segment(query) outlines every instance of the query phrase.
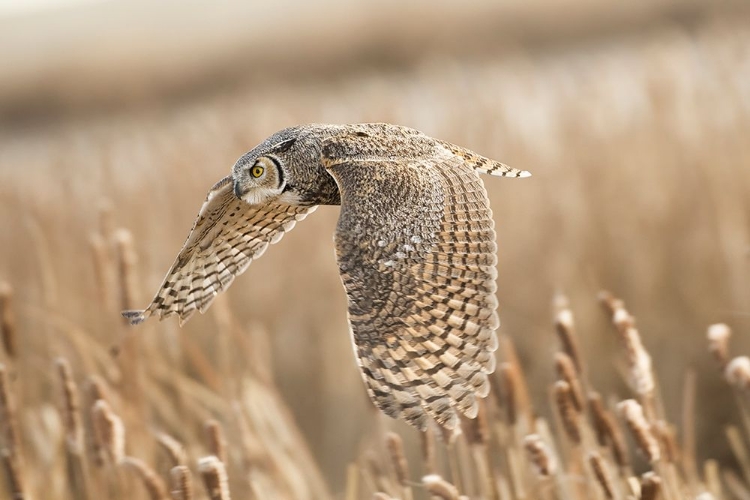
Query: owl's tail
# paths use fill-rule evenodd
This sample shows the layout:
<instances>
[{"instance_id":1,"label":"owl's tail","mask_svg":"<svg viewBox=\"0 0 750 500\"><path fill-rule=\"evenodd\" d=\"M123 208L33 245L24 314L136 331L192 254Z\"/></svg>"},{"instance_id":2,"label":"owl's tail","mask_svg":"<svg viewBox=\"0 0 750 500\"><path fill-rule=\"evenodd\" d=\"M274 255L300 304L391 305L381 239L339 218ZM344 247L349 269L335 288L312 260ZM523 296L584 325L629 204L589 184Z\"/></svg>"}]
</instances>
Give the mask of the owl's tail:
<instances>
[{"instance_id":1,"label":"owl's tail","mask_svg":"<svg viewBox=\"0 0 750 500\"><path fill-rule=\"evenodd\" d=\"M479 173L503 177L515 177L517 178L530 177L531 173L527 171L514 168L507 165L485 157L465 148L452 144L446 142L440 141L441 144L473 167Z\"/></svg>"}]
</instances>

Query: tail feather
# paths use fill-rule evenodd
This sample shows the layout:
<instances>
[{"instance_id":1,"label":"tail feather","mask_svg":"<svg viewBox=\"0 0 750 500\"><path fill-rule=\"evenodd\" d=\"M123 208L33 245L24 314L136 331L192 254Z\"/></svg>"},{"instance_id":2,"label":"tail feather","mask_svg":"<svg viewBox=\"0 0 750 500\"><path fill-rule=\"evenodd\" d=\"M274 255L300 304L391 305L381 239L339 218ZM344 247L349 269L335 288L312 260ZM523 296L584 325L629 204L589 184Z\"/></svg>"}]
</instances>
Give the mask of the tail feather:
<instances>
[{"instance_id":1,"label":"tail feather","mask_svg":"<svg viewBox=\"0 0 750 500\"><path fill-rule=\"evenodd\" d=\"M146 314L145 310L127 310L121 312L122 316L129 321L130 325L136 325L142 323L146 318Z\"/></svg>"},{"instance_id":2,"label":"tail feather","mask_svg":"<svg viewBox=\"0 0 750 500\"><path fill-rule=\"evenodd\" d=\"M522 178L531 176L530 172L511 167L507 165L485 157L465 148L452 144L440 141L440 143L450 151L463 159L467 163L471 165L474 169L480 173L496 176Z\"/></svg>"}]
</instances>

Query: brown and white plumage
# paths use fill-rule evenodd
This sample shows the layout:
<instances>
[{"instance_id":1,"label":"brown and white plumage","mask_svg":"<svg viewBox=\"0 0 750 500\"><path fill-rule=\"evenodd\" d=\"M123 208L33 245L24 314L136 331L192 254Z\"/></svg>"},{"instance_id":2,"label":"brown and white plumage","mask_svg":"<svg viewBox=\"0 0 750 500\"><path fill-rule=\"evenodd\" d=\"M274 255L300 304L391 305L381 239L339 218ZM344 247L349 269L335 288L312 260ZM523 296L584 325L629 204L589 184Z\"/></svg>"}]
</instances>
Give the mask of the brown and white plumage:
<instances>
[{"instance_id":1,"label":"brown and white plumage","mask_svg":"<svg viewBox=\"0 0 750 500\"><path fill-rule=\"evenodd\" d=\"M370 397L390 417L401 418L423 431L430 418L449 429L457 427L459 411L472 419L477 413L477 399L489 393L488 374L494 370L497 344L496 251L494 225L487 195L478 173L515 177L529 175L454 145L434 139L412 129L388 124L354 125L309 125L282 130L239 159L231 175L213 187L185 244L151 304L145 311L128 311L123 314L135 324L154 314L161 318L176 315L184 322L197 310L204 312L213 298L269 246L320 204L342 205L335 236L336 255L349 303L349 319L356 356Z\"/></svg>"}]
</instances>

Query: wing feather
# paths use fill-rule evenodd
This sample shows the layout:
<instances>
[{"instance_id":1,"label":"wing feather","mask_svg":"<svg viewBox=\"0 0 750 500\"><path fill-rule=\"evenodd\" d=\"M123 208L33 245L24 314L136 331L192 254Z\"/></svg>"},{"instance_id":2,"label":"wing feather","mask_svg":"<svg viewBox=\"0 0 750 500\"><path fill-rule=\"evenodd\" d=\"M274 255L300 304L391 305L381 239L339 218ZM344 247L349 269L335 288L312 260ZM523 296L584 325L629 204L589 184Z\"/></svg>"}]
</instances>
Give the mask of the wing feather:
<instances>
[{"instance_id":1,"label":"wing feather","mask_svg":"<svg viewBox=\"0 0 750 500\"><path fill-rule=\"evenodd\" d=\"M190 233L184 245L150 305L143 311L126 311L122 314L133 324L138 324L153 314L161 319L175 315L179 316L181 324L188 320L196 311L205 312L217 295L231 285L235 277L243 273L252 261L260 257L270 244L278 242L297 222L316 209L316 206L301 206L273 203L262 205L249 205L236 197L233 192L231 176L218 182L209 192Z\"/></svg>"},{"instance_id":2,"label":"wing feather","mask_svg":"<svg viewBox=\"0 0 750 500\"><path fill-rule=\"evenodd\" d=\"M494 351L497 347L496 255L495 232L486 192L473 166L463 158L447 153L430 158L402 160L390 159L339 162L327 166L342 191L342 209L336 232L336 253L349 302L349 318L355 351L369 395L377 406L390 416L403 419L420 429L425 429L429 418L450 429L459 425L458 412L474 418L478 410L478 399L489 393L488 374L495 369Z\"/></svg>"}]
</instances>

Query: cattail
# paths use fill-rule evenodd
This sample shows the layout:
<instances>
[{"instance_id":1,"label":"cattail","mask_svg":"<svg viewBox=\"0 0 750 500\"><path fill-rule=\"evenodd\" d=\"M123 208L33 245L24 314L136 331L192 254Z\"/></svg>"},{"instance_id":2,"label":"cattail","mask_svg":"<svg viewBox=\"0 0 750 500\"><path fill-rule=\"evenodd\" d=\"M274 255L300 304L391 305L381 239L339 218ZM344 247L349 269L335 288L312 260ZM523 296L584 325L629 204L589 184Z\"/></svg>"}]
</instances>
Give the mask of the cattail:
<instances>
[{"instance_id":1,"label":"cattail","mask_svg":"<svg viewBox=\"0 0 750 500\"><path fill-rule=\"evenodd\" d=\"M198 464L198 468L203 480L204 485L210 500L230 500L230 495L226 471L224 463L214 456L207 456L199 460Z\"/></svg>"},{"instance_id":2,"label":"cattail","mask_svg":"<svg viewBox=\"0 0 750 500\"><path fill-rule=\"evenodd\" d=\"M172 488L171 493L173 500L193 500L193 493L192 474L189 468L184 465L177 465L171 469L170 473Z\"/></svg>"},{"instance_id":3,"label":"cattail","mask_svg":"<svg viewBox=\"0 0 750 500\"><path fill-rule=\"evenodd\" d=\"M133 240L130 231L123 229L119 229L115 234L115 241L117 246L118 254L120 285L120 304L122 310L132 310L138 299L136 292L137 289L134 269L137 262L136 254L133 245Z\"/></svg>"},{"instance_id":4,"label":"cattail","mask_svg":"<svg viewBox=\"0 0 750 500\"><path fill-rule=\"evenodd\" d=\"M581 435L579 425L579 415L572 401L570 385L564 381L557 381L554 385L554 395L555 403L561 422L566 433L571 441L576 444L581 444Z\"/></svg>"},{"instance_id":5,"label":"cattail","mask_svg":"<svg viewBox=\"0 0 750 500\"><path fill-rule=\"evenodd\" d=\"M13 500L22 500L26 498L24 491L19 464L18 456L16 455L10 450L6 448L0 451L0 455L5 473L7 487L10 493L10 498Z\"/></svg>"},{"instance_id":6,"label":"cattail","mask_svg":"<svg viewBox=\"0 0 750 500\"><path fill-rule=\"evenodd\" d=\"M524 439L524 445L530 462L534 465L535 469L540 476L548 477L556 473L556 462L549 448L539 435L535 434L529 434Z\"/></svg>"},{"instance_id":7,"label":"cattail","mask_svg":"<svg viewBox=\"0 0 750 500\"><path fill-rule=\"evenodd\" d=\"M602 402L601 397L598 393L592 391L589 397L589 406L598 443L602 446L609 444L615 461L619 467L625 467L629 465L629 458L625 439L611 412L605 408Z\"/></svg>"},{"instance_id":8,"label":"cattail","mask_svg":"<svg viewBox=\"0 0 750 500\"><path fill-rule=\"evenodd\" d=\"M722 367L726 366L729 360L729 342L732 332L729 326L722 323L710 325L707 331L707 336L709 343L709 350L719 362Z\"/></svg>"},{"instance_id":9,"label":"cattail","mask_svg":"<svg viewBox=\"0 0 750 500\"><path fill-rule=\"evenodd\" d=\"M506 408L508 421L510 425L515 425L517 418L517 402L518 382L516 370L514 365L508 362L504 362L500 364L498 372L499 372L501 379L502 396L501 400Z\"/></svg>"},{"instance_id":10,"label":"cattail","mask_svg":"<svg viewBox=\"0 0 750 500\"><path fill-rule=\"evenodd\" d=\"M649 463L654 463L660 459L660 451L659 444L652 432L651 427L644 415L642 406L636 400L630 399L618 403L618 409L623 417L633 437L639 448Z\"/></svg>"},{"instance_id":11,"label":"cattail","mask_svg":"<svg viewBox=\"0 0 750 500\"><path fill-rule=\"evenodd\" d=\"M596 478L604 493L607 499L614 499L614 485L608 468L605 461L598 452L590 452L588 455L588 460Z\"/></svg>"},{"instance_id":12,"label":"cattail","mask_svg":"<svg viewBox=\"0 0 750 500\"><path fill-rule=\"evenodd\" d=\"M204 426L210 454L218 458L223 463L227 463L227 448L222 427L216 420L211 419L206 422Z\"/></svg>"},{"instance_id":13,"label":"cattail","mask_svg":"<svg viewBox=\"0 0 750 500\"><path fill-rule=\"evenodd\" d=\"M181 443L171 436L165 433L158 433L156 437L158 443L170 458L171 465L175 467L187 464L187 455L183 446Z\"/></svg>"},{"instance_id":14,"label":"cattail","mask_svg":"<svg viewBox=\"0 0 750 500\"><path fill-rule=\"evenodd\" d=\"M4 445L10 452L14 456L18 456L19 452L20 435L18 425L15 404L10 391L7 371L5 365L0 364L0 424L2 427L2 436L4 441Z\"/></svg>"},{"instance_id":15,"label":"cattail","mask_svg":"<svg viewBox=\"0 0 750 500\"><path fill-rule=\"evenodd\" d=\"M724 374L726 381L733 387L740 390L745 390L750 389L750 359L746 356L739 356L732 359L726 366Z\"/></svg>"},{"instance_id":16,"label":"cattail","mask_svg":"<svg viewBox=\"0 0 750 500\"><path fill-rule=\"evenodd\" d=\"M598 299L603 307L610 317L613 316L616 310L625 308L623 301L617 298L612 294L608 291L601 291L598 295Z\"/></svg>"},{"instance_id":17,"label":"cattail","mask_svg":"<svg viewBox=\"0 0 750 500\"><path fill-rule=\"evenodd\" d=\"M422 478L422 481L425 487L430 494L442 500L459 500L459 490L452 484L436 474L427 475Z\"/></svg>"},{"instance_id":18,"label":"cattail","mask_svg":"<svg viewBox=\"0 0 750 500\"><path fill-rule=\"evenodd\" d=\"M155 471L145 464L142 460L132 457L125 457L118 463L123 467L133 471L139 477L149 496L149 500L168 500L169 497L166 486L161 478L157 475Z\"/></svg>"},{"instance_id":19,"label":"cattail","mask_svg":"<svg viewBox=\"0 0 750 500\"><path fill-rule=\"evenodd\" d=\"M106 452L112 463L116 464L124 458L125 432L123 424L121 420L111 409L106 400L97 400L92 407L92 423L94 430L94 436L98 440L99 444Z\"/></svg>"},{"instance_id":20,"label":"cattail","mask_svg":"<svg viewBox=\"0 0 750 500\"><path fill-rule=\"evenodd\" d=\"M78 390L73 379L71 368L68 361L64 358L58 358L55 363L61 383L64 409L63 416L66 432L66 440L69 446L74 453L80 452L81 447L82 427L79 398Z\"/></svg>"},{"instance_id":21,"label":"cattail","mask_svg":"<svg viewBox=\"0 0 750 500\"><path fill-rule=\"evenodd\" d=\"M425 469L429 474L433 474L437 472L437 467L435 443L435 436L432 428L428 427L424 432L420 433L421 441L422 458Z\"/></svg>"},{"instance_id":22,"label":"cattail","mask_svg":"<svg viewBox=\"0 0 750 500\"><path fill-rule=\"evenodd\" d=\"M640 489L641 489L640 500L655 500L658 498L662 485L662 481L660 477L653 472L650 471L645 473L641 476Z\"/></svg>"},{"instance_id":23,"label":"cattail","mask_svg":"<svg viewBox=\"0 0 750 500\"><path fill-rule=\"evenodd\" d=\"M555 367L559 377L568 384L571 390L571 401L574 405L577 412L582 412L584 407L583 394L574 363L570 356L564 353L558 352L555 356Z\"/></svg>"},{"instance_id":24,"label":"cattail","mask_svg":"<svg viewBox=\"0 0 750 500\"><path fill-rule=\"evenodd\" d=\"M0 285L0 335L3 347L8 357L12 359L16 357L17 353L17 331L14 313L12 305L13 297L13 289L9 283L3 282Z\"/></svg>"},{"instance_id":25,"label":"cattail","mask_svg":"<svg viewBox=\"0 0 750 500\"><path fill-rule=\"evenodd\" d=\"M403 442L400 436L392 432L388 432L386 435L386 444L396 475L398 483L403 487L408 487L409 476L408 463L404 453Z\"/></svg>"},{"instance_id":26,"label":"cattail","mask_svg":"<svg viewBox=\"0 0 750 500\"><path fill-rule=\"evenodd\" d=\"M572 311L567 308L558 311L555 318L555 328L563 350L569 357L579 374L582 370L582 364L576 336L574 318Z\"/></svg>"}]
</instances>

